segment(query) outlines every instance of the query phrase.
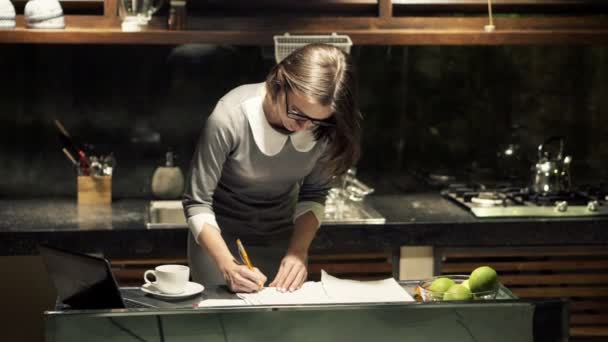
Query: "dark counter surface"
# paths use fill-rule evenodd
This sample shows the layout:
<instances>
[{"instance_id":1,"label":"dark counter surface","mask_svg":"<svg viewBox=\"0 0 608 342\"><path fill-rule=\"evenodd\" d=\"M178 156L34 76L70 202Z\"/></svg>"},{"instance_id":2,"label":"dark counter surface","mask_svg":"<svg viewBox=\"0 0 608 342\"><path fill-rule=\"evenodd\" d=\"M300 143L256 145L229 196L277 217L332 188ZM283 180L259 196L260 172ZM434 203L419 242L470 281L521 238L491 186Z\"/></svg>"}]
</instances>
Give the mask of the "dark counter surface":
<instances>
[{"instance_id":1,"label":"dark counter surface","mask_svg":"<svg viewBox=\"0 0 608 342\"><path fill-rule=\"evenodd\" d=\"M386 223L381 225L323 225L313 243L313 250L352 251L373 250L393 248L403 245L464 246L567 245L594 244L608 244L608 217L582 218L534 218L478 219L467 211L436 193L415 193L417 194L368 196L369 203L386 218ZM147 229L145 225L145 206L150 201L143 199L116 199L110 207L78 206L74 198L61 199L42 199L0 200L0 255L36 254L36 243L49 243L85 251L103 250L107 255L119 256L148 255L183 255L186 245L187 229Z\"/></svg>"},{"instance_id":2,"label":"dark counter surface","mask_svg":"<svg viewBox=\"0 0 608 342\"><path fill-rule=\"evenodd\" d=\"M139 199L126 199L116 200L109 206L97 206L93 205L77 206L75 199L38 199L0 200L0 232L13 231L21 232L48 231L118 230L131 229L145 229L145 209L149 200ZM458 206L436 194L426 194L370 196L367 201L385 217L387 224L443 223L466 222L476 222L476 218Z\"/></svg>"},{"instance_id":3,"label":"dark counter surface","mask_svg":"<svg viewBox=\"0 0 608 342\"><path fill-rule=\"evenodd\" d=\"M22 199L20 200L0 200L0 233L9 232L44 232L57 231L61 232L72 231L113 230L126 230L131 229L140 230L145 229L144 216L147 200L116 200L109 206L102 205L98 206L92 205L78 206L75 199Z\"/></svg>"}]
</instances>

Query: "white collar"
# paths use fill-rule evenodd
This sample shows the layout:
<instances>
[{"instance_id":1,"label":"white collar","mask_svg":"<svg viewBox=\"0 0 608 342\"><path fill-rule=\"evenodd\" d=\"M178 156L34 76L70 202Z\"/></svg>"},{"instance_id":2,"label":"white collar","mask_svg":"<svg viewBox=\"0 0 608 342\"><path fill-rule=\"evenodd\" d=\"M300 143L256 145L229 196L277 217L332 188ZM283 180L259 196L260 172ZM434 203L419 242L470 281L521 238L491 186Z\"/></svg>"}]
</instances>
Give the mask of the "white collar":
<instances>
[{"instance_id":1,"label":"white collar","mask_svg":"<svg viewBox=\"0 0 608 342\"><path fill-rule=\"evenodd\" d=\"M255 143L264 154L269 156L273 156L279 153L283 148L289 137L295 149L300 152L308 152L315 146L316 141L312 130L308 129L303 130L290 134L283 134L273 128L267 120L263 110L263 99L266 91L262 91L261 94L247 100L242 103L242 107L245 113L252 131Z\"/></svg>"}]
</instances>

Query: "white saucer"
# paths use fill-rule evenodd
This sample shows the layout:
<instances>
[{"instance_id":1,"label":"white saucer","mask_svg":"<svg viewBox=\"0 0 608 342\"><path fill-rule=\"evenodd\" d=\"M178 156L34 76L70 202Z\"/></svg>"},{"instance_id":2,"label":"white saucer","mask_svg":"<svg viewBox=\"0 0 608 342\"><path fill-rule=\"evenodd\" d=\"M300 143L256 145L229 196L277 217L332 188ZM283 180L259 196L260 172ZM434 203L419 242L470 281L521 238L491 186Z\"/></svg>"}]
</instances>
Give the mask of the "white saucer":
<instances>
[{"instance_id":1,"label":"white saucer","mask_svg":"<svg viewBox=\"0 0 608 342\"><path fill-rule=\"evenodd\" d=\"M146 293L153 295L153 296L165 299L177 299L190 297L200 293L204 290L204 286L198 283L192 282L188 282L183 292L178 294L170 294L164 293L158 290L155 285L147 283L141 286L141 290Z\"/></svg>"}]
</instances>

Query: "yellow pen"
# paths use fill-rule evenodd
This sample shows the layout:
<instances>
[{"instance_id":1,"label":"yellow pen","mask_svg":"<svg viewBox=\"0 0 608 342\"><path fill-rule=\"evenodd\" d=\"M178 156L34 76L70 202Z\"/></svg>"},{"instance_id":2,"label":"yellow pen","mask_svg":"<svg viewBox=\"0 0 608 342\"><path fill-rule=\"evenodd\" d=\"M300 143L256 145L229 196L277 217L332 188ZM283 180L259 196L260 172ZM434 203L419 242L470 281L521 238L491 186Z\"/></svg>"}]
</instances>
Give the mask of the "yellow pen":
<instances>
[{"instance_id":1,"label":"yellow pen","mask_svg":"<svg viewBox=\"0 0 608 342\"><path fill-rule=\"evenodd\" d=\"M253 266L245 249L244 246L240 240L241 239L237 239L236 242L240 257L243 263L245 263L250 270L253 270ZM259 288L261 289L263 288L263 284L259 283Z\"/></svg>"},{"instance_id":2,"label":"yellow pen","mask_svg":"<svg viewBox=\"0 0 608 342\"><path fill-rule=\"evenodd\" d=\"M250 270L253 270L253 266L243 245L239 238L236 241L240 257L243 263L245 263Z\"/></svg>"}]
</instances>

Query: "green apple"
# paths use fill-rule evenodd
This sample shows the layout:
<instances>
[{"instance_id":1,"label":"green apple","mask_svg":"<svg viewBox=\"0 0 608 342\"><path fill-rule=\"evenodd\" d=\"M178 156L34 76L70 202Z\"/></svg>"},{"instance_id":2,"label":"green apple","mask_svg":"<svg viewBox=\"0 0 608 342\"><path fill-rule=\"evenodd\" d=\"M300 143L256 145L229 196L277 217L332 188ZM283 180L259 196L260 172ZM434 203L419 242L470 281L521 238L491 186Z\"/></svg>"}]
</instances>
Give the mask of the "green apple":
<instances>
[{"instance_id":1,"label":"green apple","mask_svg":"<svg viewBox=\"0 0 608 342\"><path fill-rule=\"evenodd\" d=\"M470 290L474 293L490 291L494 290L496 287L498 282L498 278L497 274L495 270L488 266L482 266L475 269L471 274L469 278L469 286Z\"/></svg>"},{"instance_id":2,"label":"green apple","mask_svg":"<svg viewBox=\"0 0 608 342\"><path fill-rule=\"evenodd\" d=\"M473 298L471 291L466 287L461 284L456 284L452 286L445 293L442 299L447 301L450 300L469 300Z\"/></svg>"},{"instance_id":3,"label":"green apple","mask_svg":"<svg viewBox=\"0 0 608 342\"><path fill-rule=\"evenodd\" d=\"M449 278L443 277L434 280L431 284L429 288L429 292L430 291L434 294L439 294L443 295L449 288L455 284L453 280Z\"/></svg>"}]
</instances>

